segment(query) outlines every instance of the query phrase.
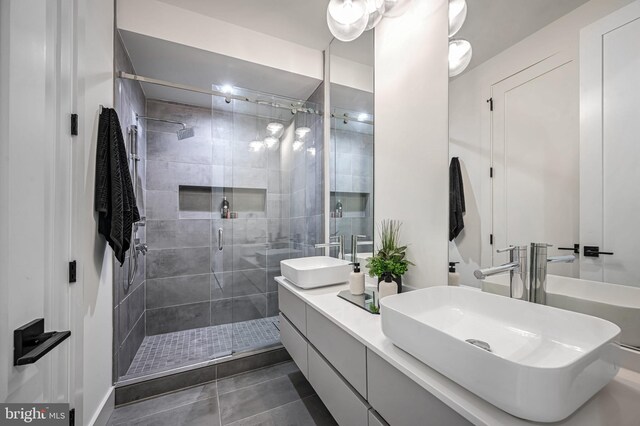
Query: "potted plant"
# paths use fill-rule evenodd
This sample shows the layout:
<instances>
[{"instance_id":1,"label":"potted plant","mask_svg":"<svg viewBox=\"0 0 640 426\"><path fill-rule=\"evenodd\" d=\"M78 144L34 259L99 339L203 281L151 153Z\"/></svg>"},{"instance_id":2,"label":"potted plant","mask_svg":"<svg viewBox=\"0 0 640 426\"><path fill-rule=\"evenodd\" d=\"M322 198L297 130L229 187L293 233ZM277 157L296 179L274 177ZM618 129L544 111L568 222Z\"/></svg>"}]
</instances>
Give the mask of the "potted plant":
<instances>
[{"instance_id":1,"label":"potted plant","mask_svg":"<svg viewBox=\"0 0 640 426\"><path fill-rule=\"evenodd\" d=\"M379 224L378 232L380 239L380 246L374 256L367 259L367 267L371 277L378 276L378 282L384 280L385 276L389 274L398 285L398 293L402 292L402 277L407 271L409 266L414 264L406 258L406 254L407 246L400 246L399 241L400 230L402 223L396 220L384 220Z\"/></svg>"}]
</instances>

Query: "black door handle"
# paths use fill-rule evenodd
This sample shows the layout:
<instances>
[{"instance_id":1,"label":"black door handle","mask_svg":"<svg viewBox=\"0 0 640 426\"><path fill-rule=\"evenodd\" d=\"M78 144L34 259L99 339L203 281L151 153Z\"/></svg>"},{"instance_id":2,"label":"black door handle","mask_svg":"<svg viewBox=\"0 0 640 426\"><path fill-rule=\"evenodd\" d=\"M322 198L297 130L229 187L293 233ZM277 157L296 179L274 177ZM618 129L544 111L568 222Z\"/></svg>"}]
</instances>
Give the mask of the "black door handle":
<instances>
[{"instance_id":1,"label":"black door handle","mask_svg":"<svg viewBox=\"0 0 640 426\"><path fill-rule=\"evenodd\" d=\"M600 250L599 246L584 246L584 256L587 257L599 257L599 255L614 255L614 253L613 252L601 251Z\"/></svg>"},{"instance_id":2,"label":"black door handle","mask_svg":"<svg viewBox=\"0 0 640 426\"><path fill-rule=\"evenodd\" d=\"M559 247L558 250L570 250L574 252L575 254L579 254L580 252L580 244L574 244L574 246L573 248L563 247Z\"/></svg>"}]
</instances>

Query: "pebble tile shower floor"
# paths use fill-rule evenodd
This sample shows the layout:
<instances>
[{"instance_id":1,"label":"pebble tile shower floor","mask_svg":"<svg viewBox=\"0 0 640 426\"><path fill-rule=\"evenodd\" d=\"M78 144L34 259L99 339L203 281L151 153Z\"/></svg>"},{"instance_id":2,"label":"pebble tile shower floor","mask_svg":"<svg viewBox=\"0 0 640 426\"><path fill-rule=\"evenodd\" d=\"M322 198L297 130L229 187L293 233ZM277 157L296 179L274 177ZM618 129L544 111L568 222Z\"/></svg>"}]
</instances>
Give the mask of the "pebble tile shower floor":
<instances>
[{"instance_id":1,"label":"pebble tile shower floor","mask_svg":"<svg viewBox=\"0 0 640 426\"><path fill-rule=\"evenodd\" d=\"M232 354L232 352L241 352L270 346L280 342L279 327L279 318L275 316L265 318L235 323L187 330L145 337L127 373L121 380L125 380L216 358Z\"/></svg>"}]
</instances>

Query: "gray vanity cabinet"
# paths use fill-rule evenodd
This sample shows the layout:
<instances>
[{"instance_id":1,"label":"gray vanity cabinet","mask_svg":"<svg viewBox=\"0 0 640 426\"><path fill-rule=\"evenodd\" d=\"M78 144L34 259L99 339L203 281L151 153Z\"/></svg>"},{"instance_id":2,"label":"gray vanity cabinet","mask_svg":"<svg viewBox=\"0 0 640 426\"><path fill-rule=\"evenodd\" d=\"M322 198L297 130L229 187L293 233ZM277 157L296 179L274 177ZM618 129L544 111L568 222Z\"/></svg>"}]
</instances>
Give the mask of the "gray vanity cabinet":
<instances>
[{"instance_id":1,"label":"gray vanity cabinet","mask_svg":"<svg viewBox=\"0 0 640 426\"><path fill-rule=\"evenodd\" d=\"M440 425L454 426L471 425L468 421L435 397L372 351L367 350L367 369L369 392L368 400L372 407L390 424L395 426Z\"/></svg>"},{"instance_id":2,"label":"gray vanity cabinet","mask_svg":"<svg viewBox=\"0 0 640 426\"><path fill-rule=\"evenodd\" d=\"M366 401L345 382L334 368L310 345L308 353L309 381L323 402L327 407L339 425L358 426L367 426L369 417L369 406Z\"/></svg>"},{"instance_id":3,"label":"gray vanity cabinet","mask_svg":"<svg viewBox=\"0 0 640 426\"><path fill-rule=\"evenodd\" d=\"M294 327L288 319L281 313L280 316L280 332L281 342L287 350L298 367L306 378L309 379L308 370L308 343L298 330Z\"/></svg>"},{"instance_id":4,"label":"gray vanity cabinet","mask_svg":"<svg viewBox=\"0 0 640 426\"><path fill-rule=\"evenodd\" d=\"M307 306L307 338L311 343L349 383L353 387L366 399L367 395L366 370L366 347L314 309Z\"/></svg>"},{"instance_id":5,"label":"gray vanity cabinet","mask_svg":"<svg viewBox=\"0 0 640 426\"><path fill-rule=\"evenodd\" d=\"M278 302L280 311L285 314L287 318L297 329L301 334L306 336L306 304L299 298L293 294L290 290L280 284L278 294Z\"/></svg>"}]
</instances>

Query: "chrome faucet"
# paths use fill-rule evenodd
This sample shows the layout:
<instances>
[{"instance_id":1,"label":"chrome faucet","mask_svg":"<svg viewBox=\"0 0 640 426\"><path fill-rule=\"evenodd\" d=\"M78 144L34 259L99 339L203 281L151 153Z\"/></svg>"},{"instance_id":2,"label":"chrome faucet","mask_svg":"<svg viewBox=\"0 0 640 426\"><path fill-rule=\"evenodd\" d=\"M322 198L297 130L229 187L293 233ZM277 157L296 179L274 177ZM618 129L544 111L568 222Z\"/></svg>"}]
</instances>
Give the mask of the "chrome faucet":
<instances>
[{"instance_id":1,"label":"chrome faucet","mask_svg":"<svg viewBox=\"0 0 640 426\"><path fill-rule=\"evenodd\" d=\"M499 266L481 269L474 271L474 276L479 279L485 279L486 277L507 272L510 272L510 297L517 299L529 301L529 278L527 269L528 265L527 260L527 245L520 246L510 246L504 249L497 250L497 253L509 252L510 256L510 262Z\"/></svg>"},{"instance_id":2,"label":"chrome faucet","mask_svg":"<svg viewBox=\"0 0 640 426\"><path fill-rule=\"evenodd\" d=\"M352 235L352 254L351 259L353 263L357 263L358 261L357 255L358 253L358 248L357 250L358 245L360 245L358 240L362 238L366 238L366 235L354 235L356 234Z\"/></svg>"},{"instance_id":3,"label":"chrome faucet","mask_svg":"<svg viewBox=\"0 0 640 426\"><path fill-rule=\"evenodd\" d=\"M552 263L573 263L576 258L574 255L554 256L548 258L547 249L553 245L545 243L531 243L530 289L529 300L536 303L542 304L546 304L547 292L547 264Z\"/></svg>"},{"instance_id":4,"label":"chrome faucet","mask_svg":"<svg viewBox=\"0 0 640 426\"><path fill-rule=\"evenodd\" d=\"M338 258L342 259L343 260L345 259L344 246L344 236L342 235L338 235L334 236L330 236L329 238L330 242L329 243L321 244L315 244L314 248L322 248L339 247L339 251ZM337 239L337 241L333 242L330 241L333 239Z\"/></svg>"}]
</instances>

